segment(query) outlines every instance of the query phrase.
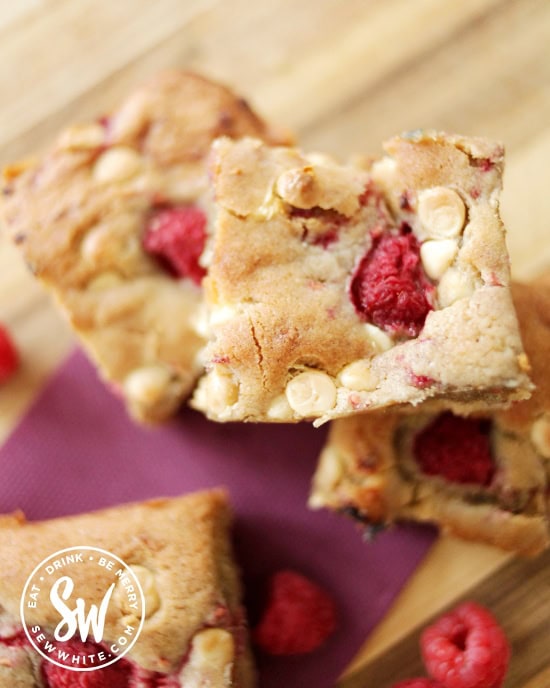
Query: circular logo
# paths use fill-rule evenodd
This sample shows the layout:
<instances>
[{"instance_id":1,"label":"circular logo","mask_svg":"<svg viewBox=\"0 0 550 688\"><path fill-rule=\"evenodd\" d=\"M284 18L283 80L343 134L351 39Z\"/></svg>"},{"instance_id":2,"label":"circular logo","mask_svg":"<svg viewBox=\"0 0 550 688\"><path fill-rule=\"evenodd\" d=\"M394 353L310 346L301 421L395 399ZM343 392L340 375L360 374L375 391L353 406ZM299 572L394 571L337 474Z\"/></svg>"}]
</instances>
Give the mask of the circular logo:
<instances>
[{"instance_id":1,"label":"circular logo","mask_svg":"<svg viewBox=\"0 0 550 688\"><path fill-rule=\"evenodd\" d=\"M145 602L142 588L134 571L117 556L101 548L83 546L64 549L56 552L37 565L27 580L21 597L20 612L24 630L31 644L43 658L62 668L75 671L91 671L111 665L120 659L132 648L143 626L145 615Z\"/></svg>"}]
</instances>

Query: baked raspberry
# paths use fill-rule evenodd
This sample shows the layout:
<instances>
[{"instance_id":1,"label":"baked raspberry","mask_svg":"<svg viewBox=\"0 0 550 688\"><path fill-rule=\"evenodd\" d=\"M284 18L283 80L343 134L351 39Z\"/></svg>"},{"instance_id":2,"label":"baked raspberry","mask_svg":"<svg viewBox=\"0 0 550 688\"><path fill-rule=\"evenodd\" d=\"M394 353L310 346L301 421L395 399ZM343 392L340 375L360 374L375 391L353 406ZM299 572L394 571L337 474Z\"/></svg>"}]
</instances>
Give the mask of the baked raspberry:
<instances>
[{"instance_id":1,"label":"baked raspberry","mask_svg":"<svg viewBox=\"0 0 550 688\"><path fill-rule=\"evenodd\" d=\"M19 357L14 344L7 330L0 324L0 383L6 381L16 370L19 364Z\"/></svg>"},{"instance_id":2,"label":"baked raspberry","mask_svg":"<svg viewBox=\"0 0 550 688\"><path fill-rule=\"evenodd\" d=\"M48 688L128 688L132 674L131 664L124 659L122 659L109 666L91 671L70 671L48 661L44 661L41 667L43 680ZM79 655L97 653L105 650L101 647L92 643L84 643L74 639L63 643L63 650L70 654Z\"/></svg>"},{"instance_id":3,"label":"baked raspberry","mask_svg":"<svg viewBox=\"0 0 550 688\"><path fill-rule=\"evenodd\" d=\"M11 647L21 647L29 645L28 639L24 631L21 629L12 634L12 635L0 638L0 645Z\"/></svg>"},{"instance_id":4,"label":"baked raspberry","mask_svg":"<svg viewBox=\"0 0 550 688\"><path fill-rule=\"evenodd\" d=\"M391 688L444 688L441 683L428 678L414 678L412 679L407 679L396 684Z\"/></svg>"},{"instance_id":5,"label":"baked raspberry","mask_svg":"<svg viewBox=\"0 0 550 688\"><path fill-rule=\"evenodd\" d=\"M336 610L334 602L327 592L304 576L292 570L281 570L273 575L269 582L267 603L261 620L253 634L253 639L265 652L274 655L292 655L311 652L324 643L334 630L336 625Z\"/></svg>"},{"instance_id":6,"label":"baked raspberry","mask_svg":"<svg viewBox=\"0 0 550 688\"><path fill-rule=\"evenodd\" d=\"M181 684L177 676L160 676L160 675L155 678L148 684L143 684L143 688L180 688ZM140 684L136 684L136 686Z\"/></svg>"},{"instance_id":7,"label":"baked raspberry","mask_svg":"<svg viewBox=\"0 0 550 688\"><path fill-rule=\"evenodd\" d=\"M160 208L153 213L147 224L143 240L143 245L146 251L161 258L171 272L180 277L188 277L199 285L206 273L205 269L198 263L205 246L207 217L202 210L195 206L184 206L182 207Z\"/></svg>"},{"instance_id":8,"label":"baked raspberry","mask_svg":"<svg viewBox=\"0 0 550 688\"><path fill-rule=\"evenodd\" d=\"M337 229L330 229L325 232L315 237L312 241L313 245L320 246L325 249L338 240L338 233Z\"/></svg>"},{"instance_id":9,"label":"baked raspberry","mask_svg":"<svg viewBox=\"0 0 550 688\"><path fill-rule=\"evenodd\" d=\"M161 674L157 672L151 672L134 665L134 670L131 677L131 683L129 684L129 688L180 688L181 684L177 676L173 674L169 675Z\"/></svg>"},{"instance_id":10,"label":"baked raspberry","mask_svg":"<svg viewBox=\"0 0 550 688\"><path fill-rule=\"evenodd\" d=\"M423 632L421 639L421 648L426 668L433 678L441 682L445 688L501 688L509 662L510 650L507 638L495 619L488 610L474 602L466 602L443 616Z\"/></svg>"},{"instance_id":11,"label":"baked raspberry","mask_svg":"<svg viewBox=\"0 0 550 688\"><path fill-rule=\"evenodd\" d=\"M314 207L309 209L292 208L290 212L290 217L295 218L302 218L304 221L303 225L302 241L312 245L319 246L326 249L331 245L339 240L339 232L340 228L346 221L346 217L333 210L328 210L318 207ZM325 228L323 232L317 229L314 231L308 228L307 220L318 220L322 222Z\"/></svg>"},{"instance_id":12,"label":"baked raspberry","mask_svg":"<svg viewBox=\"0 0 550 688\"><path fill-rule=\"evenodd\" d=\"M491 481L494 474L495 466L492 456L490 441L491 424L489 420L457 417L448 411L439 416L425 428L415 436L413 447L414 457L423 472L429 475L438 475L452 482L488 485Z\"/></svg>"},{"instance_id":13,"label":"baked raspberry","mask_svg":"<svg viewBox=\"0 0 550 688\"><path fill-rule=\"evenodd\" d=\"M420 258L420 245L415 237L405 225L398 234L386 233L373 237L372 247L360 262L352 279L350 290L351 300L360 316L369 322L394 335L401 336L416 337L422 329L428 312L434 308L431 301L434 288L424 273Z\"/></svg>"}]
</instances>

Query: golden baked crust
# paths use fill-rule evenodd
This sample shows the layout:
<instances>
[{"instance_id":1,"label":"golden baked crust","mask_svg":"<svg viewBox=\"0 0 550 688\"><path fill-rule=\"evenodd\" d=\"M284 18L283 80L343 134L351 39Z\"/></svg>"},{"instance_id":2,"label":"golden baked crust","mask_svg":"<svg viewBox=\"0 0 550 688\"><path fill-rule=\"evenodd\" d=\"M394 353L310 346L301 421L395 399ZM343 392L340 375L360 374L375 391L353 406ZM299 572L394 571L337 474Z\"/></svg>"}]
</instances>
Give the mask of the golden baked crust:
<instances>
[{"instance_id":1,"label":"golden baked crust","mask_svg":"<svg viewBox=\"0 0 550 688\"><path fill-rule=\"evenodd\" d=\"M149 216L154 207L195 204L210 215L206 159L212 140L221 135L232 137L251 135L276 143L286 141L259 119L243 100L224 87L191 73L172 71L161 74L135 92L109 118L65 130L42 160L14 165L5 169L3 221L33 273L53 292L106 381L124 397L131 414L141 421L161 421L174 412L190 391L201 369L196 355L205 342L199 322L202 299L201 289L188 278L175 279L142 248L142 236Z\"/></svg>"},{"instance_id":2,"label":"golden baked crust","mask_svg":"<svg viewBox=\"0 0 550 688\"><path fill-rule=\"evenodd\" d=\"M418 132L390 140L385 147L389 155L364 168L340 165L320 155L307 155L290 148L270 148L250 138L234 142L224 138L214 143L212 167L218 212L213 253L204 285L210 312L211 339L205 354L207 373L200 381L191 404L215 420L290 422L313 417L317 424L336 417L397 405L411 406L431 399L469 411L529 396L530 384L509 291L509 268L498 204L503 162L503 148L492 142L430 132ZM407 236L412 232L425 273L426 295L433 306L419 332L407 336L376 325L356 309L355 280L363 261L382 236Z\"/></svg>"},{"instance_id":3,"label":"golden baked crust","mask_svg":"<svg viewBox=\"0 0 550 688\"><path fill-rule=\"evenodd\" d=\"M9 637L20 626L19 603L25 581L33 567L45 558L64 548L79 546L99 547L119 557L134 570L144 590L146 615L142 630L135 644L126 657L136 665L136 670L158 672L178 678L183 686L193 670L193 650L203 631L217 628L230 638L234 654L217 667L213 661L204 674L192 674L198 685L213 679L208 685L245 687L254 685L254 674L246 639L239 578L233 561L230 542L231 511L224 490L212 490L172 499L160 499L113 508L93 513L41 522L25 523L23 516L0 518L0 551L2 558L2 574L0 578L0 658L16 651L3 645L1 638ZM28 647L18 649L16 666L0 661L0 686L38 686L30 676L39 675L40 655ZM96 601L98 589L102 595L107 588L96 568L92 579L89 568L71 570L76 590L87 601ZM39 607L31 621L46 629L55 627L56 619L53 609ZM114 621L120 614L114 594L105 625L105 638L107 643L115 639Z\"/></svg>"},{"instance_id":4,"label":"golden baked crust","mask_svg":"<svg viewBox=\"0 0 550 688\"><path fill-rule=\"evenodd\" d=\"M512 284L512 293L520 324L524 346L532 365L532 376L536 387L531 399L514 403L510 409L485 416L492 420L491 444L498 471L489 486L461 485L423 474L415 463L411 450L411 440L415 433L433 419L433 414L401 415L391 412L371 414L335 421L314 478L310 504L314 508L324 507L345 512L366 523L374 525L409 519L437 523L442 529L467 539L480 541L525 554L537 554L550 544L549 514L550 458L550 385L546 373L550 352L550 277L544 277L530 284Z\"/></svg>"}]
</instances>

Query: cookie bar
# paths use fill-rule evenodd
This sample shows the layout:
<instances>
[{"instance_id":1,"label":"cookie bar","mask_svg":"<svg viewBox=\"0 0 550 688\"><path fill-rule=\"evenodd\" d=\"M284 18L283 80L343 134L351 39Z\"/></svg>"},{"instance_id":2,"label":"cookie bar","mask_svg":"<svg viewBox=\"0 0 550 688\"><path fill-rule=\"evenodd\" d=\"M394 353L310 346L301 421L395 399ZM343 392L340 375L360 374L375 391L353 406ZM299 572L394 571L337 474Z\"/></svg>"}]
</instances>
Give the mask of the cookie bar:
<instances>
[{"instance_id":1,"label":"cookie bar","mask_svg":"<svg viewBox=\"0 0 550 688\"><path fill-rule=\"evenodd\" d=\"M550 277L529 285L513 284L512 292L520 323L525 348L532 364L532 376L537 388L531 398L489 415L458 417L449 412L438 415L427 413L406 416L391 412L382 412L338 420L333 425L315 476L309 505L315 508L325 507L346 513L374 527L405 519L434 522L443 529L466 539L482 541L525 554L536 554L550 544L549 522L550 450L550 381L546 373L550 352Z\"/></svg>"},{"instance_id":2,"label":"cookie bar","mask_svg":"<svg viewBox=\"0 0 550 688\"><path fill-rule=\"evenodd\" d=\"M229 535L231 516L226 494L220 489L180 497L132 504L83 515L28 524L21 515L0 518L0 555L2 562L0 581L0 688L29 687L59 688L74 684L69 680L79 678L71 670L63 668L70 660L63 656L62 651L77 652L80 658L95 648L90 638L78 643L73 639L56 641L52 632L61 615L47 601L56 579L68 570L74 584L74 591L68 603L77 595L85 601L87 610L100 602L112 579L117 581L109 602L102 642L94 649L107 653L120 636L119 626L136 628L140 621L133 610L128 581L107 568L88 562L88 549L78 565L67 569L61 551L73 547L96 547L119 558L137 578L143 591L145 616L141 630L129 652L112 665L98 668L91 672L94 681L81 684L123 688L130 686L153 688L184 686L251 687L255 684L238 576L232 557ZM35 599L37 606L27 612L29 624L50 639L56 649L49 656L63 663L61 667L43 658L30 643L22 627L19 604L28 574L44 559L58 553L61 566L52 566ZM37 642L42 639L30 630Z\"/></svg>"},{"instance_id":3,"label":"cookie bar","mask_svg":"<svg viewBox=\"0 0 550 688\"><path fill-rule=\"evenodd\" d=\"M3 221L33 273L53 292L106 382L121 394L134 418L151 422L160 421L172 414L189 393L201 369L197 355L204 342L201 324L201 281L205 271L200 259L209 231L210 204L205 160L213 138L222 135L233 137L252 135L272 142L285 140L261 121L241 98L222 86L193 74L174 71L161 74L130 96L114 113L89 124L73 127L61 134L52 150L38 161L12 165L4 171Z\"/></svg>"},{"instance_id":4,"label":"cookie bar","mask_svg":"<svg viewBox=\"0 0 550 688\"><path fill-rule=\"evenodd\" d=\"M206 372L191 403L217 421L242 420L284 422L316 418L316 425L333 418L370 410L433 400L470 410L528 397L531 388L509 291L509 265L498 207L504 150L490 141L418 131L386 142L387 155L366 169L339 165L323 156L304 154L292 148L270 148L250 138L235 142L225 139L215 143L212 166L218 214L213 253L204 287L210 310L211 340L206 350Z\"/></svg>"}]
</instances>

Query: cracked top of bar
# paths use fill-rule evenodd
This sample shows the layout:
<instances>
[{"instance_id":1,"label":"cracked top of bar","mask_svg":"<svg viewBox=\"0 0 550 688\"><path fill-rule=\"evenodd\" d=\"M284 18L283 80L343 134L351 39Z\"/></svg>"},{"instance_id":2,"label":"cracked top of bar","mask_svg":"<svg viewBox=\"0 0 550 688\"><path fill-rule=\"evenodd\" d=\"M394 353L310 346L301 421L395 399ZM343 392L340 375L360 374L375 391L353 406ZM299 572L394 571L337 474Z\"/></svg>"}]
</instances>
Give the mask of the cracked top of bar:
<instances>
[{"instance_id":1,"label":"cracked top of bar","mask_svg":"<svg viewBox=\"0 0 550 688\"><path fill-rule=\"evenodd\" d=\"M214 419L284 422L312 419L318 424L334 418L385 407L417 405L427 401L469 411L529 397L531 386L509 289L509 267L504 228L497 212L503 165L503 146L486 140L419 131L393 138L385 144L386 156L361 165L343 166L320 154L307 155L293 148L271 148L249 137L236 142L223 138L214 143L211 165L218 215L208 277L204 282L210 313L210 341L205 352L206 370L192 403Z\"/></svg>"}]
</instances>

